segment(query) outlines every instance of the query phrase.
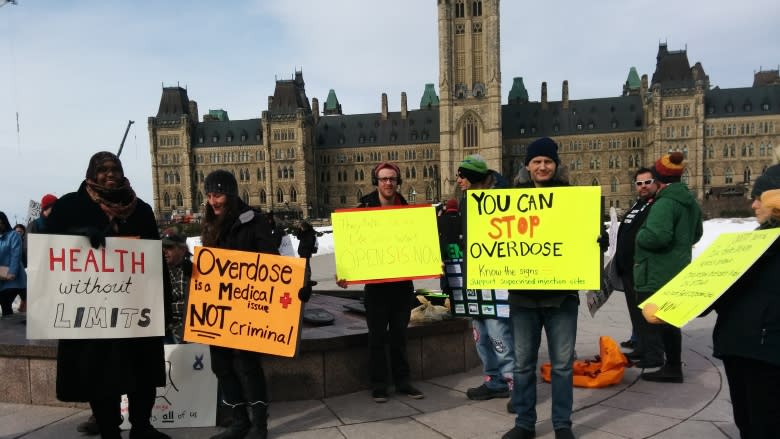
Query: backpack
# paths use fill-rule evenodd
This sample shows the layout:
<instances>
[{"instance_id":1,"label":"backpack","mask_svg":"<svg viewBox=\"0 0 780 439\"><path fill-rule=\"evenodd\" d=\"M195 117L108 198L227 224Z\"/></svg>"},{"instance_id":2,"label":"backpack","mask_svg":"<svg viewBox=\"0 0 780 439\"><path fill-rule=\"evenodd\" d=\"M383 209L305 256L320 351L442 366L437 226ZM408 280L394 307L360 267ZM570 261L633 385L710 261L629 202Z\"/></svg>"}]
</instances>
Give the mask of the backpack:
<instances>
[{"instance_id":1,"label":"backpack","mask_svg":"<svg viewBox=\"0 0 780 439\"><path fill-rule=\"evenodd\" d=\"M608 336L601 336L599 340L600 354L593 360L575 360L573 366L573 383L574 387L595 388L605 387L620 383L624 374L625 368L628 364L628 360L620 350L615 340ZM546 363L541 366L541 374L544 381L551 382L551 363Z\"/></svg>"}]
</instances>

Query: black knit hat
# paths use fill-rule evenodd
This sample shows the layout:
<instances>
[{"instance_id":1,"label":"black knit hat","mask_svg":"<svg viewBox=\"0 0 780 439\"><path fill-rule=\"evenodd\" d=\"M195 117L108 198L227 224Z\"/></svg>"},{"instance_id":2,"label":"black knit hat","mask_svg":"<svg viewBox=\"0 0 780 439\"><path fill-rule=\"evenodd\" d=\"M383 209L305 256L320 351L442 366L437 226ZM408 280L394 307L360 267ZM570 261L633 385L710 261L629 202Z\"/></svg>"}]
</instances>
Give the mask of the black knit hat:
<instances>
[{"instance_id":1,"label":"black knit hat","mask_svg":"<svg viewBox=\"0 0 780 439\"><path fill-rule=\"evenodd\" d=\"M217 193L235 197L238 197L238 191L237 182L233 174L225 170L217 170L210 173L206 178L204 184L204 190L206 194L211 193Z\"/></svg>"},{"instance_id":2,"label":"black knit hat","mask_svg":"<svg viewBox=\"0 0 780 439\"><path fill-rule=\"evenodd\" d=\"M555 141L548 137L543 137L534 141L528 146L525 161L525 165L527 166L533 158L541 156L550 158L558 165L560 165L560 160L558 154L558 146Z\"/></svg>"},{"instance_id":3,"label":"black knit hat","mask_svg":"<svg viewBox=\"0 0 780 439\"><path fill-rule=\"evenodd\" d=\"M779 164L768 167L764 173L755 180L751 194L754 198L760 197L763 192L774 189L780 189L780 164Z\"/></svg>"}]
</instances>

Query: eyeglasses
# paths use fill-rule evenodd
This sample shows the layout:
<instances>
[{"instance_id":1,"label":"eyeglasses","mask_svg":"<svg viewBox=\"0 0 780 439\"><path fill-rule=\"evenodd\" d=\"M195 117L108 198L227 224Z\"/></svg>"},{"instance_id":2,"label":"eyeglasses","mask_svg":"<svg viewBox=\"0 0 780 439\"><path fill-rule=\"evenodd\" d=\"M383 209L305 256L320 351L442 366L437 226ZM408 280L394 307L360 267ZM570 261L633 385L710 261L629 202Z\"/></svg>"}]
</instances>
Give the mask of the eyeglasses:
<instances>
[{"instance_id":1,"label":"eyeglasses","mask_svg":"<svg viewBox=\"0 0 780 439\"><path fill-rule=\"evenodd\" d=\"M650 185L654 183L654 179L646 179L648 180L644 180L636 181L635 184L638 188L639 187L643 185Z\"/></svg>"},{"instance_id":2,"label":"eyeglasses","mask_svg":"<svg viewBox=\"0 0 780 439\"><path fill-rule=\"evenodd\" d=\"M395 183L398 181L397 177L381 177L383 178L378 178L377 180L382 183Z\"/></svg>"}]
</instances>

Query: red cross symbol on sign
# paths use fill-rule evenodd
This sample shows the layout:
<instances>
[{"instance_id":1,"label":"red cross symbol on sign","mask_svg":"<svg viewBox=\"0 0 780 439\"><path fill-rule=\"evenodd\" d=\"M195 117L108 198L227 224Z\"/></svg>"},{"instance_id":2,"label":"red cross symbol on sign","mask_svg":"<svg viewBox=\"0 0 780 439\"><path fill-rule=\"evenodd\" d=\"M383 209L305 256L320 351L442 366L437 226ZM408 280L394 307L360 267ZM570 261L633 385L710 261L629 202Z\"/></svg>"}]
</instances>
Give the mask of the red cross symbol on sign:
<instances>
[{"instance_id":1,"label":"red cross symbol on sign","mask_svg":"<svg viewBox=\"0 0 780 439\"><path fill-rule=\"evenodd\" d=\"M292 300L290 294L286 291L283 296L279 299L285 309L291 304Z\"/></svg>"}]
</instances>

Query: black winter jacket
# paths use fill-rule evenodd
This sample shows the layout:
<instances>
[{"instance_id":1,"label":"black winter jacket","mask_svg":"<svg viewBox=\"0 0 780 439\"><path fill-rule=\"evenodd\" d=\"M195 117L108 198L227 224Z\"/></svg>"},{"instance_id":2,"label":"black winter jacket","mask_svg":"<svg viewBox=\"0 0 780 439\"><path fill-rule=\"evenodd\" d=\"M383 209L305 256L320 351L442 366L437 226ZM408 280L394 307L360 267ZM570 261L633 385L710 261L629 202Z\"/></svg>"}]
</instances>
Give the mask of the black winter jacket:
<instances>
[{"instance_id":1,"label":"black winter jacket","mask_svg":"<svg viewBox=\"0 0 780 439\"><path fill-rule=\"evenodd\" d=\"M58 344L56 390L57 398L62 401L77 401L84 402L102 397L115 396L150 387L164 386L166 382L163 337L144 337L140 338L60 340ZM66 194L58 200L48 219L48 234L80 235L85 227L92 227L101 230L108 236L131 236L143 239L160 239L153 211L148 204L139 199L134 212L125 220L118 223L118 232L114 232L109 225L109 220L98 204L91 200L83 182L77 192ZM159 314L164 312L169 322L170 294L169 282L164 280L159 289L144 294L164 294L165 310L152 310ZM164 279L168 279L168 271L163 269Z\"/></svg>"},{"instance_id":2,"label":"black winter jacket","mask_svg":"<svg viewBox=\"0 0 780 439\"><path fill-rule=\"evenodd\" d=\"M756 261L750 269L717 300L713 306L718 315L713 332L713 355L718 358L733 356L757 360L780 366L780 269L780 238ZM778 223L764 224L760 229L780 227Z\"/></svg>"}]
</instances>

